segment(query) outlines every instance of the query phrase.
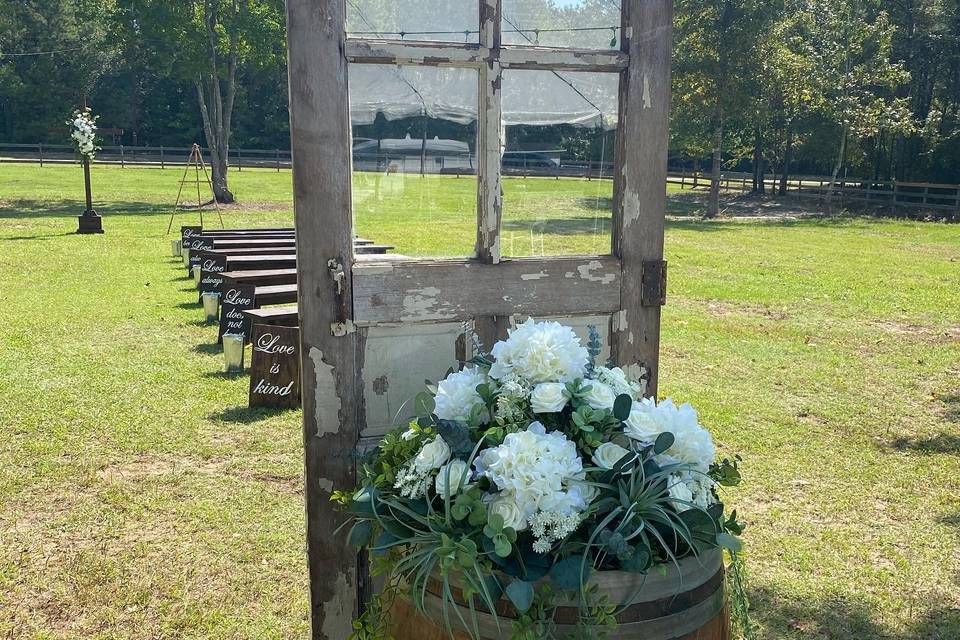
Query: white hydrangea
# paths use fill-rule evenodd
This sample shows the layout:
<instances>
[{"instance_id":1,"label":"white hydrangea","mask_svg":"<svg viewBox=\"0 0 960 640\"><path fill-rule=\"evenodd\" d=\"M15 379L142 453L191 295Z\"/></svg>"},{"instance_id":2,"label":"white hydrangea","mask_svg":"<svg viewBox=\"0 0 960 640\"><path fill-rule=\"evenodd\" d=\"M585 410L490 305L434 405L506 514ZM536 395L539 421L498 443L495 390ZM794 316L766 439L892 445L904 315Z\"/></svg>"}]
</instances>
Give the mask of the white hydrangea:
<instances>
[{"instance_id":1,"label":"white hydrangea","mask_svg":"<svg viewBox=\"0 0 960 640\"><path fill-rule=\"evenodd\" d=\"M508 434L501 445L484 450L475 460L474 464L479 475L488 477L500 491L500 497L510 499L523 515L525 524L539 511L556 512L564 515L585 510L586 504L581 487L574 482L584 478L582 461L577 452L575 444L559 431L547 433L541 423L535 422L530 424L526 431Z\"/></svg>"},{"instance_id":2,"label":"white hydrangea","mask_svg":"<svg viewBox=\"0 0 960 640\"><path fill-rule=\"evenodd\" d=\"M535 322L531 317L525 323L510 331L508 339L494 345L491 354L495 361L490 371L490 377L497 379L504 379L512 375L530 385L546 382L570 382L584 376L589 358L588 350L580 344L580 340L573 330L556 322Z\"/></svg>"},{"instance_id":3,"label":"white hydrangea","mask_svg":"<svg viewBox=\"0 0 960 640\"><path fill-rule=\"evenodd\" d=\"M632 381L628 379L626 374L620 367L614 367L610 368L601 366L595 368L595 378L601 382L612 388L617 396L625 394L631 396L634 400L641 398L642 386L639 382Z\"/></svg>"},{"instance_id":4,"label":"white hydrangea","mask_svg":"<svg viewBox=\"0 0 960 640\"><path fill-rule=\"evenodd\" d=\"M625 435L642 442L651 443L660 433L671 432L675 439L674 444L664 453L675 461L692 465L695 471L706 473L716 458L716 450L711 433L700 424L696 411L692 406L686 403L678 407L669 398L657 403L650 397L634 403L630 416L626 422Z\"/></svg>"},{"instance_id":5,"label":"white hydrangea","mask_svg":"<svg viewBox=\"0 0 960 640\"><path fill-rule=\"evenodd\" d=\"M460 422L466 422L475 406L484 406L484 401L476 390L479 385L488 383L487 376L483 371L473 368L466 368L458 372L452 373L439 383L435 401L435 414L441 419ZM485 408L482 416L484 420L489 418Z\"/></svg>"}]
</instances>

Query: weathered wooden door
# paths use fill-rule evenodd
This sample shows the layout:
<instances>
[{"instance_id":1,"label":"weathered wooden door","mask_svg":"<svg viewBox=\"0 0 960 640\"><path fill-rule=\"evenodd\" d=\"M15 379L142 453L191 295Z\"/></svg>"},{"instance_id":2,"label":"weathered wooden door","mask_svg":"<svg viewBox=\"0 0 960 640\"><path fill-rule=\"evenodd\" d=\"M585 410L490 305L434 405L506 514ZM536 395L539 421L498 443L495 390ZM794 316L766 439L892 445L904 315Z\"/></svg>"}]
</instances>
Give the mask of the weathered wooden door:
<instances>
[{"instance_id":1,"label":"weathered wooden door","mask_svg":"<svg viewBox=\"0 0 960 640\"><path fill-rule=\"evenodd\" d=\"M365 426L365 360L372 340L408 340L403 328L470 321L486 344L505 334L512 315L564 318L600 316L608 319L611 357L634 378L646 377L648 394L656 393L660 320L665 288L663 252L672 14L672 0L624 0L617 50L590 50L507 44L501 39L501 0L456 0L478 5L479 41L460 44L388 39L346 38L346 0L287 0L290 102L303 364L305 491L313 637L340 640L348 636L362 596L357 557L342 535L332 533L342 520L329 501L332 490L354 486L356 451ZM477 212L475 257L461 259L355 262L351 205L352 156L348 67L351 63L472 68L478 72ZM503 118L501 91L504 71L514 69L620 74L610 253L605 255L517 258L501 257L502 201L501 161Z\"/></svg>"}]
</instances>

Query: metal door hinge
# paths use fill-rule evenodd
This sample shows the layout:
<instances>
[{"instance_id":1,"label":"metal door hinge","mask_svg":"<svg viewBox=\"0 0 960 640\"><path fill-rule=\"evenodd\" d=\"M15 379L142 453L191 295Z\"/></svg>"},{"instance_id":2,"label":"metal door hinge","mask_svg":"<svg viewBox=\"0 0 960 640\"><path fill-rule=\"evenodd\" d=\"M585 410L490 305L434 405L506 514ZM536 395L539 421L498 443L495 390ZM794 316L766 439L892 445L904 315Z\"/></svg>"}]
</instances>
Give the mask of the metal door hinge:
<instances>
[{"instance_id":1,"label":"metal door hinge","mask_svg":"<svg viewBox=\"0 0 960 640\"><path fill-rule=\"evenodd\" d=\"M667 277L667 262L663 260L647 260L642 263L641 290L641 306L650 307L662 306L666 304Z\"/></svg>"}]
</instances>

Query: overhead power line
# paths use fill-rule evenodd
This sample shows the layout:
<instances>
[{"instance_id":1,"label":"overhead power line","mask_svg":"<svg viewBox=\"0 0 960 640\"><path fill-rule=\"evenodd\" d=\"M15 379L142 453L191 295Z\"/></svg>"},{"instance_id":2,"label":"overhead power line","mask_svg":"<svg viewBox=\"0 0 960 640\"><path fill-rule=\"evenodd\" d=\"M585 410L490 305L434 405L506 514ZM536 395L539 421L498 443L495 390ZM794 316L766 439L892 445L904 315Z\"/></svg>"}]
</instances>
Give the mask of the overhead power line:
<instances>
[{"instance_id":1,"label":"overhead power line","mask_svg":"<svg viewBox=\"0 0 960 640\"><path fill-rule=\"evenodd\" d=\"M11 57L21 57L36 56L51 55L77 51L82 49L82 47L76 47L46 51L28 52L6 53L0 51L0 58Z\"/></svg>"}]
</instances>

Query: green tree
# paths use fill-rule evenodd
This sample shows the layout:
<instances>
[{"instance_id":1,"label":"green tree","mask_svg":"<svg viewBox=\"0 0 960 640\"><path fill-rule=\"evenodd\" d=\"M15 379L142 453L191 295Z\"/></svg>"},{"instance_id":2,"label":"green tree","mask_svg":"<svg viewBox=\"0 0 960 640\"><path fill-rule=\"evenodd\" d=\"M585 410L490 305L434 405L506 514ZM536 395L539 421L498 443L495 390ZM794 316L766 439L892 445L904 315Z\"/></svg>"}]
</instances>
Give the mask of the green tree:
<instances>
[{"instance_id":1,"label":"green tree","mask_svg":"<svg viewBox=\"0 0 960 640\"><path fill-rule=\"evenodd\" d=\"M276 60L283 42L283 4L281 0L185 0L178 2L163 0L117 0L117 8L113 16L114 32L127 49L144 48L151 52L152 65L156 72L192 82L210 155L214 194L219 202L232 202L235 198L228 185L229 153L236 97L242 68Z\"/></svg>"}]
</instances>

